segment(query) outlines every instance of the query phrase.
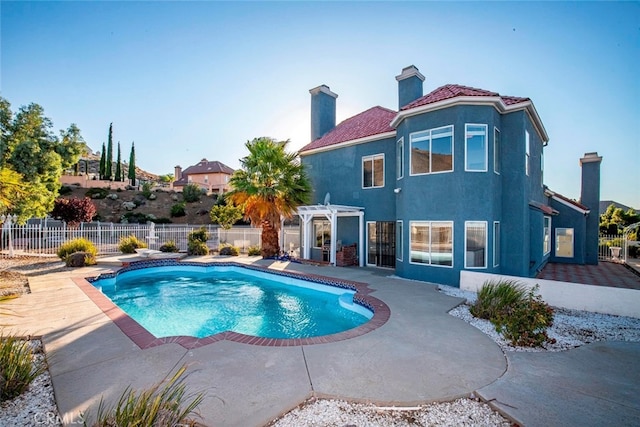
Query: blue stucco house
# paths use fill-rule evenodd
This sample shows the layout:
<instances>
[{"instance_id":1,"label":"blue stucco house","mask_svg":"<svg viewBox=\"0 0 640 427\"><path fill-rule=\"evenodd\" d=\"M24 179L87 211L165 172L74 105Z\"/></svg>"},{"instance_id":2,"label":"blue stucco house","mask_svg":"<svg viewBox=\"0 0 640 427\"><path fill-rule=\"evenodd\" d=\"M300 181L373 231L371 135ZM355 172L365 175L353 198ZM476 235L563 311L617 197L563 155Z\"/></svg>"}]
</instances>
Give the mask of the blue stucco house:
<instances>
[{"instance_id":1,"label":"blue stucco house","mask_svg":"<svg viewBox=\"0 0 640 427\"><path fill-rule=\"evenodd\" d=\"M597 264L600 157L595 153L587 153L580 161L582 172L581 201L574 201L552 191L544 185L544 149L550 139L531 99L504 95L486 90L452 84L444 85L423 96L424 77L415 66L408 66L398 76L398 111L375 106L336 125L335 113L337 95L324 85L311 89L311 142L300 150L301 161L307 168L314 190L314 204L300 209L303 231L303 257L338 263L340 251L347 247L358 246L359 264L393 269L396 276L458 286L461 269L533 278L547 262Z\"/></svg>"}]
</instances>

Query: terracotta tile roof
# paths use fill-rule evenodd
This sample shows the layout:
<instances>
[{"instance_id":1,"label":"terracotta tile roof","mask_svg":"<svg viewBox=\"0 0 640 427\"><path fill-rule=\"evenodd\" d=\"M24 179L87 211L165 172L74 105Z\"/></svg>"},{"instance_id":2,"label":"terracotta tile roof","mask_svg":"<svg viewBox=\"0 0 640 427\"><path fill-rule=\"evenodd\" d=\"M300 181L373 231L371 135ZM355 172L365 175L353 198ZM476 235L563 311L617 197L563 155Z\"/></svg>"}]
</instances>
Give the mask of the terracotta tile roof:
<instances>
[{"instance_id":1,"label":"terracotta tile roof","mask_svg":"<svg viewBox=\"0 0 640 427\"><path fill-rule=\"evenodd\" d=\"M182 176L185 177L191 174L218 173L222 173L230 175L234 173L234 170L222 163L218 161L209 161L206 159L202 159L198 164L189 167L182 171Z\"/></svg>"},{"instance_id":2,"label":"terracotta tile roof","mask_svg":"<svg viewBox=\"0 0 640 427\"><path fill-rule=\"evenodd\" d=\"M392 110L378 106L376 106L345 120L339 124L325 135L308 144L299 151L302 152L330 146L344 142L395 131L390 125L390 123L397 113Z\"/></svg>"},{"instance_id":3,"label":"terracotta tile roof","mask_svg":"<svg viewBox=\"0 0 640 427\"><path fill-rule=\"evenodd\" d=\"M506 105L511 105L523 102L529 101L529 98L525 98L509 96L501 96L499 93L471 87L453 84L447 84L436 89L424 96L402 107L401 110L406 110L456 97L471 97L475 96L484 97L500 97Z\"/></svg>"},{"instance_id":4,"label":"terracotta tile roof","mask_svg":"<svg viewBox=\"0 0 640 427\"><path fill-rule=\"evenodd\" d=\"M560 201L564 201L567 204L572 205L576 208L586 211L590 211L590 208L584 205L577 201L568 198L558 193L553 192L552 194L552 198L556 198L560 200Z\"/></svg>"}]
</instances>

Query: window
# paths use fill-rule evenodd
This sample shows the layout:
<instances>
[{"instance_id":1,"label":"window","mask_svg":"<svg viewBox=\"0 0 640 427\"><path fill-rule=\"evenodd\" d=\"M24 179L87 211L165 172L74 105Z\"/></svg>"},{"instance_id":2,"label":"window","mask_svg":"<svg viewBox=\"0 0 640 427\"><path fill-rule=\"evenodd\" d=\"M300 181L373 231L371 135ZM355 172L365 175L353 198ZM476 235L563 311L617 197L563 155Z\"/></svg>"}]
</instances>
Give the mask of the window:
<instances>
[{"instance_id":1,"label":"window","mask_svg":"<svg viewBox=\"0 0 640 427\"><path fill-rule=\"evenodd\" d=\"M410 262L414 263L447 266L452 266L453 256L453 222L419 222L410 222Z\"/></svg>"},{"instance_id":2,"label":"window","mask_svg":"<svg viewBox=\"0 0 640 427\"><path fill-rule=\"evenodd\" d=\"M496 128L494 128L494 171L497 175L501 173L501 164L500 160L501 156L501 148L500 131Z\"/></svg>"},{"instance_id":3,"label":"window","mask_svg":"<svg viewBox=\"0 0 640 427\"><path fill-rule=\"evenodd\" d=\"M525 132L525 171L526 175L529 175L529 170L530 150L530 137L529 133L526 129Z\"/></svg>"},{"instance_id":4,"label":"window","mask_svg":"<svg viewBox=\"0 0 640 427\"><path fill-rule=\"evenodd\" d=\"M410 136L410 148L411 152L410 161L410 175L416 175L432 173L453 171L453 134L454 130L453 126L446 126L444 127L412 133Z\"/></svg>"},{"instance_id":5,"label":"window","mask_svg":"<svg viewBox=\"0 0 640 427\"><path fill-rule=\"evenodd\" d=\"M205 175L204 178L204 183L207 184L208 184L208 175Z\"/></svg>"},{"instance_id":6,"label":"window","mask_svg":"<svg viewBox=\"0 0 640 427\"><path fill-rule=\"evenodd\" d=\"M314 220L313 224L313 228L315 237L314 244L314 248L321 248L325 245L329 245L331 238L331 226L329 221L325 220Z\"/></svg>"},{"instance_id":7,"label":"window","mask_svg":"<svg viewBox=\"0 0 640 427\"><path fill-rule=\"evenodd\" d=\"M396 256L397 260L402 261L403 259L403 221L397 221L396 224Z\"/></svg>"},{"instance_id":8,"label":"window","mask_svg":"<svg viewBox=\"0 0 640 427\"><path fill-rule=\"evenodd\" d=\"M544 185L544 152L541 152L540 163L541 174L540 175L540 182L542 188Z\"/></svg>"},{"instance_id":9,"label":"window","mask_svg":"<svg viewBox=\"0 0 640 427\"><path fill-rule=\"evenodd\" d=\"M551 217L547 216L544 217L543 242L543 254L546 255L550 253L551 249Z\"/></svg>"},{"instance_id":10,"label":"window","mask_svg":"<svg viewBox=\"0 0 640 427\"><path fill-rule=\"evenodd\" d=\"M475 221L467 221L465 224L465 268L486 268L487 226L487 222Z\"/></svg>"},{"instance_id":11,"label":"window","mask_svg":"<svg viewBox=\"0 0 640 427\"><path fill-rule=\"evenodd\" d=\"M403 178L404 162L404 138L400 138L397 142L396 161L396 175L398 180Z\"/></svg>"},{"instance_id":12,"label":"window","mask_svg":"<svg viewBox=\"0 0 640 427\"><path fill-rule=\"evenodd\" d=\"M465 124L465 156L466 160L465 167L465 171L470 171L487 172L487 125L477 124Z\"/></svg>"},{"instance_id":13,"label":"window","mask_svg":"<svg viewBox=\"0 0 640 427\"><path fill-rule=\"evenodd\" d=\"M362 188L375 188L384 187L384 153L371 156L366 156L362 158L363 181Z\"/></svg>"},{"instance_id":14,"label":"window","mask_svg":"<svg viewBox=\"0 0 640 427\"><path fill-rule=\"evenodd\" d=\"M573 258L573 252L574 228L556 228L556 248L555 253L556 257Z\"/></svg>"},{"instance_id":15,"label":"window","mask_svg":"<svg viewBox=\"0 0 640 427\"><path fill-rule=\"evenodd\" d=\"M493 225L493 260L494 258L493 265L494 267L498 267L500 264L501 242L500 231L500 222L495 221Z\"/></svg>"}]
</instances>

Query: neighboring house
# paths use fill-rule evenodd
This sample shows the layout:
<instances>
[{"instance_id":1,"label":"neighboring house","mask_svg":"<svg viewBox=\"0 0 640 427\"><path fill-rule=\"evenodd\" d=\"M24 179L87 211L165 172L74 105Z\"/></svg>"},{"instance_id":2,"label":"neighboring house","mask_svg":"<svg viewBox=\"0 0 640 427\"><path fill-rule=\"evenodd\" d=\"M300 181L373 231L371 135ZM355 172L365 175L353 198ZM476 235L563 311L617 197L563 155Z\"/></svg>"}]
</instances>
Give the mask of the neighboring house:
<instances>
[{"instance_id":1,"label":"neighboring house","mask_svg":"<svg viewBox=\"0 0 640 427\"><path fill-rule=\"evenodd\" d=\"M546 188L543 182L544 167L543 152L549 137L530 98L506 96L486 90L451 84L440 87L423 96L423 77L416 67L409 66L398 77L399 112L376 106L335 125L336 94L324 85L311 90L311 142L300 150L301 161L307 168L314 190L314 205L299 209L303 224L303 256L335 262L334 252L344 245L359 244L360 264L391 268L401 277L454 285L458 284L461 269L533 278L548 261L559 262L597 264L601 156L588 152L580 161L582 168L582 190L580 202L573 201Z\"/></svg>"},{"instance_id":2,"label":"neighboring house","mask_svg":"<svg viewBox=\"0 0 640 427\"><path fill-rule=\"evenodd\" d=\"M218 161L209 161L204 157L197 165L190 166L183 171L181 166L175 166L174 181L172 185L175 190L182 191L183 187L188 184L195 184L206 190L208 194L221 194L230 190L229 181L235 170Z\"/></svg>"}]
</instances>

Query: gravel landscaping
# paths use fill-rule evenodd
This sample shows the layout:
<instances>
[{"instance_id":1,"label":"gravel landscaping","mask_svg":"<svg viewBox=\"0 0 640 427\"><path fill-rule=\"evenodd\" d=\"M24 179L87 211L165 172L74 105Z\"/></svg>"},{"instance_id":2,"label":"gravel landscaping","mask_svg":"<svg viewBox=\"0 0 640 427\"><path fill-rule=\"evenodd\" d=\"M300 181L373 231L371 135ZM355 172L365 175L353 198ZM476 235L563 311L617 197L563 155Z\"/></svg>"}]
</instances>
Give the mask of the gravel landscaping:
<instances>
[{"instance_id":1,"label":"gravel landscaping","mask_svg":"<svg viewBox=\"0 0 640 427\"><path fill-rule=\"evenodd\" d=\"M353 403L330 399L310 400L271 423L269 427L336 426L340 427L357 426L507 426L512 424L484 403L473 398L463 398L452 402L438 403L408 408L382 407L369 404ZM640 341L640 319L561 309L555 309L554 324L548 331L549 337L555 339L555 343L546 345L542 348L527 348L513 347L500 336L489 321L475 318L469 313L469 304L475 301L475 294L444 286L439 289L449 295L466 298L468 302L451 310L450 314L466 321L492 338L505 352L518 351L562 351L593 342L609 340ZM37 378L26 393L12 400L0 404L0 426L28 426L37 425L58 426L62 425L55 403L50 375L46 372ZM1 292L8 293L7 288L19 293L29 292L24 280L31 275L37 275L66 268L59 260L46 260L20 259L11 261L0 259ZM35 355L39 360L44 358L40 341L32 339Z\"/></svg>"}]
</instances>

